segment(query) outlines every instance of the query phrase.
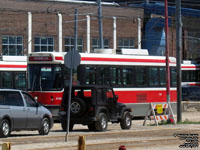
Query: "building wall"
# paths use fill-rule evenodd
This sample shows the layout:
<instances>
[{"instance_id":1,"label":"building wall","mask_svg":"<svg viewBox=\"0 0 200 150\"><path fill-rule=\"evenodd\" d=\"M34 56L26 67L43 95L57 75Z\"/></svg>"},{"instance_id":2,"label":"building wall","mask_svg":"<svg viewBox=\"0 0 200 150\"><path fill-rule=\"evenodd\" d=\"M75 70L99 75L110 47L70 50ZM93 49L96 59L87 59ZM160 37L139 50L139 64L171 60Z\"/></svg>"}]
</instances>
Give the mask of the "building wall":
<instances>
[{"instance_id":1,"label":"building wall","mask_svg":"<svg viewBox=\"0 0 200 150\"><path fill-rule=\"evenodd\" d=\"M98 9L96 5L74 4L71 3L47 2L22 1L12 0L9 1L5 0L0 0L0 35L1 39L3 35L12 36L23 36L23 41L24 55L28 54L27 53L28 47L28 12L32 12L32 51L34 51L34 37L38 36L43 37L54 37L54 50L58 52L58 13L62 14L63 22L63 52L64 50L64 37L70 37L74 36L74 9L77 8L79 13L78 20L78 37L83 37L83 50L86 51L87 49L87 26L86 15L90 14L91 20L91 45L93 37L98 38L99 34L97 11ZM109 39L109 47L112 48L113 46L113 16L117 17L117 38L131 38L135 40L135 48L137 48L137 18L143 18L143 10L136 8L127 8L115 6L102 6L103 16L103 34L105 38ZM0 53L2 53L2 40L0 41Z\"/></svg>"}]
</instances>

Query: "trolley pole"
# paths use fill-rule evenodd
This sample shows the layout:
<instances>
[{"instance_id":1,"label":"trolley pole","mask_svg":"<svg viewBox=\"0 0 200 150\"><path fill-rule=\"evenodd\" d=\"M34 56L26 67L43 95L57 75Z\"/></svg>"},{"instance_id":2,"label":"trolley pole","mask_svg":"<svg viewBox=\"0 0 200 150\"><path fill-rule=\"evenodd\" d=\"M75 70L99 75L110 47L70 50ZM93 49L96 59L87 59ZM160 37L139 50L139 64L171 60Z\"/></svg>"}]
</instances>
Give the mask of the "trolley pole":
<instances>
[{"instance_id":1,"label":"trolley pole","mask_svg":"<svg viewBox=\"0 0 200 150\"><path fill-rule=\"evenodd\" d=\"M182 120L181 108L182 94L181 84L182 78L181 68L182 54L182 27L181 10L181 0L176 0L176 52L177 64L176 62L177 66L177 122L181 122Z\"/></svg>"},{"instance_id":2,"label":"trolley pole","mask_svg":"<svg viewBox=\"0 0 200 150\"><path fill-rule=\"evenodd\" d=\"M166 44L166 87L167 101L169 104L170 100L170 75L169 60L169 47L168 32L168 2L169 1L165 0L165 34L166 40L165 38Z\"/></svg>"}]
</instances>

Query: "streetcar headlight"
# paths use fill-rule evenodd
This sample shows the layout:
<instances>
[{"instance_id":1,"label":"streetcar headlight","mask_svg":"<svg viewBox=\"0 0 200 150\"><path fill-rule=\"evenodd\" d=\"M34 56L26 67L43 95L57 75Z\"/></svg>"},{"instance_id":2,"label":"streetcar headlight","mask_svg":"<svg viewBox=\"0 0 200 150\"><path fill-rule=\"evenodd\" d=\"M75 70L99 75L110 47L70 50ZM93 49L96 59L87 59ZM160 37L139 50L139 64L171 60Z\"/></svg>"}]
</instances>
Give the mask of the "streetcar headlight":
<instances>
[{"instance_id":1,"label":"streetcar headlight","mask_svg":"<svg viewBox=\"0 0 200 150\"><path fill-rule=\"evenodd\" d=\"M37 102L38 100L38 96L35 96L34 98Z\"/></svg>"}]
</instances>

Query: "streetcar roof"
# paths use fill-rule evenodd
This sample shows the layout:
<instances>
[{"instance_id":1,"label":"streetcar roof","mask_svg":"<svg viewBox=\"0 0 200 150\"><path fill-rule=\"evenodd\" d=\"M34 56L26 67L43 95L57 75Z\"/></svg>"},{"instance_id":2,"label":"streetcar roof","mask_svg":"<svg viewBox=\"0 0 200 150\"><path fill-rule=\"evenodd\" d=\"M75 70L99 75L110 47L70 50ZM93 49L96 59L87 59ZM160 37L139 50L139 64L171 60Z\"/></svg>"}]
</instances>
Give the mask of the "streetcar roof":
<instances>
[{"instance_id":1,"label":"streetcar roof","mask_svg":"<svg viewBox=\"0 0 200 150\"><path fill-rule=\"evenodd\" d=\"M135 55L113 54L95 53L80 53L81 57L81 63L84 64L105 64L105 65L109 63L115 65L119 65L119 61L121 65L131 65L131 63L135 63L139 64L140 63L144 63L148 65L152 65L148 63L152 63L157 64L155 63L161 64L165 64L166 58L165 56L147 56L141 55L143 56ZM31 57L35 57L35 60L33 61L28 60L29 63L41 63L41 61L44 63L51 63L53 62L59 64L59 63L64 64L64 58L65 54L68 54L65 52L34 52L29 54L29 58ZM169 57L170 66L171 65L176 65L176 61L175 57ZM54 59L50 61L41 60L37 58L41 58L43 57L51 57Z\"/></svg>"},{"instance_id":2,"label":"streetcar roof","mask_svg":"<svg viewBox=\"0 0 200 150\"><path fill-rule=\"evenodd\" d=\"M183 63L181 65L181 69L184 70L200 70L200 64L199 64L195 61L187 60L183 60Z\"/></svg>"}]
</instances>

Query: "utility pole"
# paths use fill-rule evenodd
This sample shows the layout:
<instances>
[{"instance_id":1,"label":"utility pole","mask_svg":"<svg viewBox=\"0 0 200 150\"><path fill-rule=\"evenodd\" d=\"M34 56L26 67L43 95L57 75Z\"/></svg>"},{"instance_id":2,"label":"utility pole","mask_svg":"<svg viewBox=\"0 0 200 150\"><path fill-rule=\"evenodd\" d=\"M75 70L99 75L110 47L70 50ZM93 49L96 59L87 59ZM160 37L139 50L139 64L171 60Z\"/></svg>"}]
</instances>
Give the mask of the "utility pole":
<instances>
[{"instance_id":1,"label":"utility pole","mask_svg":"<svg viewBox=\"0 0 200 150\"><path fill-rule=\"evenodd\" d=\"M169 32L168 29L168 2L169 1L165 0L165 34L166 40L165 38L166 44L166 87L167 101L169 104L170 100L170 75L169 60L169 47L168 32Z\"/></svg>"},{"instance_id":2,"label":"utility pole","mask_svg":"<svg viewBox=\"0 0 200 150\"><path fill-rule=\"evenodd\" d=\"M177 122L181 122L182 120L181 108L182 94L181 83L182 79L181 70L182 52L182 27L181 10L181 0L176 0L176 52L177 64L176 62L177 68Z\"/></svg>"},{"instance_id":3,"label":"utility pole","mask_svg":"<svg viewBox=\"0 0 200 150\"><path fill-rule=\"evenodd\" d=\"M98 2L98 13L99 27L99 33L100 47L102 50L104 48L103 37L103 32L102 19L102 13L101 0L97 0Z\"/></svg>"}]
</instances>

